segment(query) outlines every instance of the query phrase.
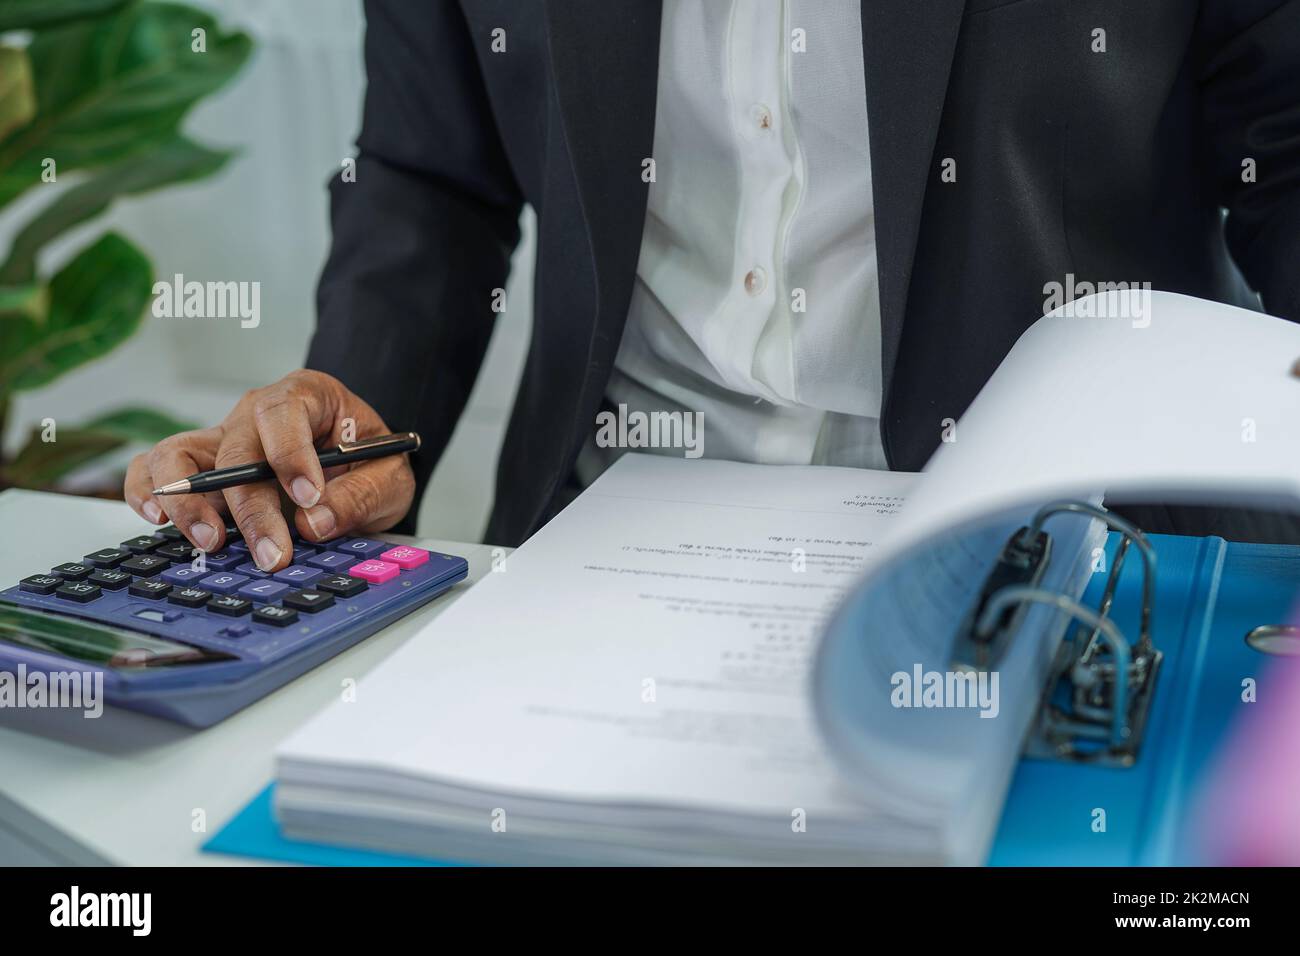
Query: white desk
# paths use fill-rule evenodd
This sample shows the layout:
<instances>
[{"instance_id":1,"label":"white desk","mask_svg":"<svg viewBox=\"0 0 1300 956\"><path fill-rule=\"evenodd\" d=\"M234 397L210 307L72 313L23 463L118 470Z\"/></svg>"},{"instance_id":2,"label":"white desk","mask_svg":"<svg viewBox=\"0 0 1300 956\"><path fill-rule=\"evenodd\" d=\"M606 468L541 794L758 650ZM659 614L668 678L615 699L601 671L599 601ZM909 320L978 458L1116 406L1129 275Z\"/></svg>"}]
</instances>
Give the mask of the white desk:
<instances>
[{"instance_id":1,"label":"white desk","mask_svg":"<svg viewBox=\"0 0 1300 956\"><path fill-rule=\"evenodd\" d=\"M51 862L150 865L218 865L240 862L232 858L199 852L199 846L272 779L272 752L285 737L340 694L345 678L359 678L405 642L468 587L464 582L421 609L212 728L198 731L135 713L107 708L99 719L85 719L80 711L0 709L0 865ZM6 588L19 579L144 532L149 527L121 503L11 490L0 493L0 579ZM470 583L490 569L493 550L489 546L405 538L423 547L462 555L468 559ZM193 832L194 810L205 811L207 832Z\"/></svg>"}]
</instances>

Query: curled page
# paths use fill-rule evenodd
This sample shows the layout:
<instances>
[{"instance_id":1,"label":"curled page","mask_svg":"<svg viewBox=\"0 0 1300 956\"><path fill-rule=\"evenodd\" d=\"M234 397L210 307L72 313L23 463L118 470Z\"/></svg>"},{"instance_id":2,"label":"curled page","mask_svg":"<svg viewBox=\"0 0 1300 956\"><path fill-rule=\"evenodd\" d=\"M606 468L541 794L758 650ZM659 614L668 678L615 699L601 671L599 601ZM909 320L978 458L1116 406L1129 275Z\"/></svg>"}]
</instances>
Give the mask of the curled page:
<instances>
[{"instance_id":1,"label":"curled page","mask_svg":"<svg viewBox=\"0 0 1300 956\"><path fill-rule=\"evenodd\" d=\"M1010 776L1067 621L1060 611L1037 606L1025 617L1014 642L986 682L996 679L996 700L985 685L985 706L926 707L909 685L931 673L948 676L954 639L1005 541L1043 504L1063 498L1098 500L1104 494L1139 500L1300 510L1300 380L1290 372L1300 353L1300 327L1285 320L1184 296L1131 290L1080 299L1040 319L1024 334L931 461L888 538L874 551L871 568L824 638L814 667L813 694L820 726L840 767L871 804L897 814L945 821L942 842L956 862L979 862L992 837ZM1080 516L1060 516L1049 523L1055 551L1043 586L1076 597L1083 593L1104 528Z\"/></svg>"}]
</instances>

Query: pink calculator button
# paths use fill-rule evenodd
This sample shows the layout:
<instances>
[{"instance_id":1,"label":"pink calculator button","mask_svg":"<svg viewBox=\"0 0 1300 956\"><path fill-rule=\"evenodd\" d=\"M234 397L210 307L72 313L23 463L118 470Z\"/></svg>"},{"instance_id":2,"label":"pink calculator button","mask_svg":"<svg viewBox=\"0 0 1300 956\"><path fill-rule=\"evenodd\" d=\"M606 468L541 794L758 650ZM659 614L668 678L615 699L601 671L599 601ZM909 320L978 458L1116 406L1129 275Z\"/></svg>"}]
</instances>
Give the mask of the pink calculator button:
<instances>
[{"instance_id":1,"label":"pink calculator button","mask_svg":"<svg viewBox=\"0 0 1300 956\"><path fill-rule=\"evenodd\" d=\"M399 565L386 561L369 559L351 567L348 572L351 576L360 578L374 584L381 584L399 576Z\"/></svg>"},{"instance_id":2,"label":"pink calculator button","mask_svg":"<svg viewBox=\"0 0 1300 956\"><path fill-rule=\"evenodd\" d=\"M397 565L401 568L409 570L426 563L429 559L429 552L422 549L406 546L397 546L379 555L380 559Z\"/></svg>"}]
</instances>

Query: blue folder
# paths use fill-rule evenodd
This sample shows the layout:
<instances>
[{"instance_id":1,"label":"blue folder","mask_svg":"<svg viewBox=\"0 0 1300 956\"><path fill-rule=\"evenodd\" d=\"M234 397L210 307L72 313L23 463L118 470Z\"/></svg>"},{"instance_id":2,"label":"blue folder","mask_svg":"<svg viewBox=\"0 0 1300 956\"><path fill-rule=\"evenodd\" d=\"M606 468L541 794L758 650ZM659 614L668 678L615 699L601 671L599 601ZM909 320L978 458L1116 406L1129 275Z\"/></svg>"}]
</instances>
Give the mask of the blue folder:
<instances>
[{"instance_id":1,"label":"blue folder","mask_svg":"<svg viewBox=\"0 0 1300 956\"><path fill-rule=\"evenodd\" d=\"M1134 766L1116 769L1035 759L1022 759L1012 782L989 863L998 866L1075 865L1093 866L1186 865L1202 862L1194 830L1196 800L1214 769L1214 758L1243 708L1268 706L1272 659L1246 644L1245 635L1257 626L1286 623L1300 588L1300 547L1229 543L1221 539L1151 535L1158 557L1155 600L1156 645L1165 655L1142 748ZM444 865L450 862L304 843L282 838L273 818L269 786L204 846L207 851L310 865ZM1137 633L1141 600L1141 563L1128 559L1121 572L1112 616L1125 634ZM1083 602L1097 607L1106 575L1095 575ZM1259 704L1242 703L1242 680L1255 679ZM1106 829L1099 833L1092 824L1097 807L1106 810ZM1108 545L1112 560L1116 535Z\"/></svg>"}]
</instances>

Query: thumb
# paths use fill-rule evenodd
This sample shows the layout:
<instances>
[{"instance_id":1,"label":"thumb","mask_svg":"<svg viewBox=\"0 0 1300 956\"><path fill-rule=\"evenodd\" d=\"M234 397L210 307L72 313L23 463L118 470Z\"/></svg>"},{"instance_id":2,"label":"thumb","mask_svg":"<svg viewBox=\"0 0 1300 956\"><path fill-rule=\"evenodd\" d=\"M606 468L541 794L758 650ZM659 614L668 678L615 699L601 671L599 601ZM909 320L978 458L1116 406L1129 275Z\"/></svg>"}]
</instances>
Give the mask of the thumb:
<instances>
[{"instance_id":1,"label":"thumb","mask_svg":"<svg viewBox=\"0 0 1300 956\"><path fill-rule=\"evenodd\" d=\"M352 533L365 533L385 530L398 522L410 509L414 495L414 476L404 455L365 462L326 482L320 501L311 508L298 510L294 521L301 534L310 540L321 541Z\"/></svg>"}]
</instances>

